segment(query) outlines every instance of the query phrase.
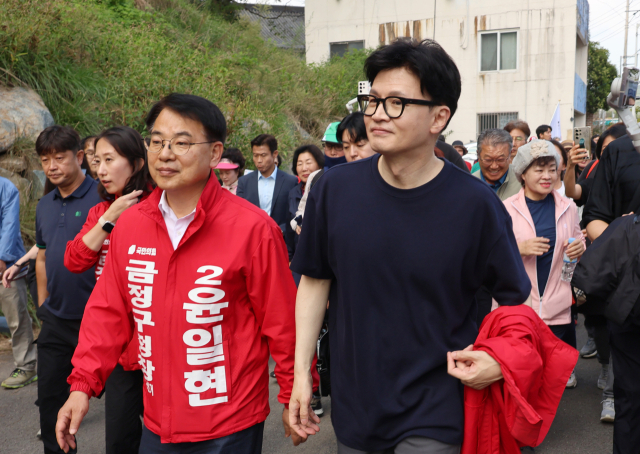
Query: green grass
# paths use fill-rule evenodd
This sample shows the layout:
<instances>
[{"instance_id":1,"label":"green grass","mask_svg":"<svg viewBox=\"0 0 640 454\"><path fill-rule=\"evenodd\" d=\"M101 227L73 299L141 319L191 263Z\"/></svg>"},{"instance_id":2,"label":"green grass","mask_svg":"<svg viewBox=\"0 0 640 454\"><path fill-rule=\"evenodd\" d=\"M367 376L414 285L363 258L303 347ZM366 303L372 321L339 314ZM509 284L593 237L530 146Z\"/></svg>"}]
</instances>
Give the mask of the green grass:
<instances>
[{"instance_id":1,"label":"green grass","mask_svg":"<svg viewBox=\"0 0 640 454\"><path fill-rule=\"evenodd\" d=\"M343 105L357 94L357 82L363 78L363 63L369 51L357 51L319 65L308 65L294 52L280 49L261 39L258 26L242 20L229 22L211 13L207 2L176 0L1 0L0 5L0 84L8 86L28 86L38 92L51 112L57 124L73 126L82 135L94 134L107 127L123 124L144 132L144 118L152 103L172 92L189 93L205 97L218 105L226 116L228 125L228 145L238 147L249 157L249 142L256 135L267 132L277 136L285 160L299 144L306 143L295 125L309 132L318 144L328 122L341 119L347 113ZM35 243L35 200L21 206L21 223L24 242L27 249ZM33 143L19 141L8 153L29 157L30 168L38 168L34 158ZM30 300L29 309L36 321L34 304Z\"/></svg>"},{"instance_id":2,"label":"green grass","mask_svg":"<svg viewBox=\"0 0 640 454\"><path fill-rule=\"evenodd\" d=\"M344 104L357 94L357 81L363 78L363 63L368 51L355 52L320 65L306 65L295 52L279 49L260 37L258 27L243 20L228 22L210 13L206 5L199 7L187 0L135 0L49 0L3 0L0 4L0 82L9 85L25 84L35 89L42 97L57 123L73 126L84 136L116 124L126 124L143 132L144 116L153 102L172 92L192 93L210 99L219 106L227 118L229 134L227 143L249 153L249 141L258 134L268 132L276 136L285 155L304 142L295 125L301 126L318 141L328 123L346 115Z\"/></svg>"}]
</instances>

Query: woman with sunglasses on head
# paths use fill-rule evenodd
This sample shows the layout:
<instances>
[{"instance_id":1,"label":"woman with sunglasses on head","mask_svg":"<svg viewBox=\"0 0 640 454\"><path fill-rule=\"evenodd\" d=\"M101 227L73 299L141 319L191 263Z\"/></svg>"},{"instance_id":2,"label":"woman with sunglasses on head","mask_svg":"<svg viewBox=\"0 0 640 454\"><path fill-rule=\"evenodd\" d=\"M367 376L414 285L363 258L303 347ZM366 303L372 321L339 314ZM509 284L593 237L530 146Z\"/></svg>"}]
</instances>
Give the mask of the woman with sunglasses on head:
<instances>
[{"instance_id":1,"label":"woman with sunglasses on head","mask_svg":"<svg viewBox=\"0 0 640 454\"><path fill-rule=\"evenodd\" d=\"M92 208L88 214L86 223L75 239L67 244L64 263L71 272L81 273L95 267L96 281L100 278L108 254L110 234L121 214L151 192L154 187L148 169L143 139L137 131L125 126L109 128L95 139L95 155L94 160L99 181L98 192L104 201ZM106 383L105 411L106 415L106 453L111 454L137 454L142 432L140 416L143 412L143 377L137 360L138 350L138 339L134 337L128 347L120 358L118 364Z\"/></svg>"}]
</instances>

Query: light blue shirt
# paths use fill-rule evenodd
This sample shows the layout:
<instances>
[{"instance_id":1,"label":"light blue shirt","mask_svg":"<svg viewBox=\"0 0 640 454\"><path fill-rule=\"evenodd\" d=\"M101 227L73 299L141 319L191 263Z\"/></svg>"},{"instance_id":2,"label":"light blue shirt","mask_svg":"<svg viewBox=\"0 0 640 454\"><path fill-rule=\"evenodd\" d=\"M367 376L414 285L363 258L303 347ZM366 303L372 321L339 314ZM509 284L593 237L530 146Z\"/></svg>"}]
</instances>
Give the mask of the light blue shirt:
<instances>
[{"instance_id":1,"label":"light blue shirt","mask_svg":"<svg viewBox=\"0 0 640 454\"><path fill-rule=\"evenodd\" d=\"M19 212L20 208L19 192L15 185L9 180L5 178L0 178L0 260L4 261L8 267L25 254L20 228Z\"/></svg>"},{"instance_id":2,"label":"light blue shirt","mask_svg":"<svg viewBox=\"0 0 640 454\"><path fill-rule=\"evenodd\" d=\"M258 170L258 189L260 205L260 208L264 210L269 216L271 215L273 196L277 174L277 167L275 167L274 170L270 176L265 178Z\"/></svg>"}]
</instances>

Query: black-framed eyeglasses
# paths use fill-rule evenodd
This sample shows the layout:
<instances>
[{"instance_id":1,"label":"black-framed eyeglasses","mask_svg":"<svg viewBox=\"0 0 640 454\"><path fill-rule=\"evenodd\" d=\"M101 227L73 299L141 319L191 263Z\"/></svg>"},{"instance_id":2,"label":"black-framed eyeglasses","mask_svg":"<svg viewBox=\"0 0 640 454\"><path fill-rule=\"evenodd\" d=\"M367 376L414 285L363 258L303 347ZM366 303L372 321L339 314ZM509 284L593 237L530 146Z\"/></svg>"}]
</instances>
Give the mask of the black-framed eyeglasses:
<instances>
[{"instance_id":1,"label":"black-framed eyeglasses","mask_svg":"<svg viewBox=\"0 0 640 454\"><path fill-rule=\"evenodd\" d=\"M183 137L175 137L171 139L163 139L153 136L148 136L143 139L147 150L152 153L158 153L164 149L165 143L169 143L169 149L176 155L185 155L189 150L191 145L214 143L218 141L215 141L192 143Z\"/></svg>"},{"instance_id":2,"label":"black-framed eyeglasses","mask_svg":"<svg viewBox=\"0 0 640 454\"><path fill-rule=\"evenodd\" d=\"M428 106L433 107L441 104L433 101L406 98L394 96L383 98L378 98L372 95L358 95L357 99L361 110L366 116L373 116L377 110L379 104L382 103L384 110L388 117L394 119L400 117L403 113L406 105L411 104Z\"/></svg>"}]
</instances>

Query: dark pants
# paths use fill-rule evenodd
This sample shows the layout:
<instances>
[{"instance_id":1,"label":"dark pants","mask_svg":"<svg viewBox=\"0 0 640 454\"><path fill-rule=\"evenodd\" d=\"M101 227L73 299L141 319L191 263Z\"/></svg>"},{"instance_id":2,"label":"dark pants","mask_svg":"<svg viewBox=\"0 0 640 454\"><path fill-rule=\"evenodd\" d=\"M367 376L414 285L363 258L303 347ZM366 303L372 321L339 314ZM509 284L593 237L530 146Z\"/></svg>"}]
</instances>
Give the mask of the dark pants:
<instances>
[{"instance_id":1,"label":"dark pants","mask_svg":"<svg viewBox=\"0 0 640 454\"><path fill-rule=\"evenodd\" d=\"M160 436L155 434L145 427L143 430L139 453L142 454L260 454L262 450L262 442L263 438L264 422L263 422L236 433L220 438L198 442L172 443L161 443Z\"/></svg>"},{"instance_id":2,"label":"dark pants","mask_svg":"<svg viewBox=\"0 0 640 454\"><path fill-rule=\"evenodd\" d=\"M461 449L460 445L452 445L428 438L414 436L405 439L395 446L384 450L368 451L357 450L346 446L338 441L338 454L459 454Z\"/></svg>"},{"instance_id":3,"label":"dark pants","mask_svg":"<svg viewBox=\"0 0 640 454\"><path fill-rule=\"evenodd\" d=\"M610 355L609 334L606 317L604 315L594 314L585 314L585 327L589 328L590 336L592 332L598 353L597 355L598 361L602 364L608 364Z\"/></svg>"},{"instance_id":4,"label":"dark pants","mask_svg":"<svg viewBox=\"0 0 640 454\"><path fill-rule=\"evenodd\" d=\"M119 363L108 379L105 386L105 428L106 454L138 454L142 432L142 424L140 417L143 413L143 376L142 371L125 371Z\"/></svg>"},{"instance_id":5,"label":"dark pants","mask_svg":"<svg viewBox=\"0 0 640 454\"><path fill-rule=\"evenodd\" d=\"M58 412L69 397L69 386L66 380L72 371L71 359L77 346L81 320L65 320L54 315L43 305L38 311L38 317L43 321L42 328L37 341L38 353L37 371L38 377L38 399L40 418L41 435L45 454L63 453L56 440L55 429ZM76 452L74 449L69 452Z\"/></svg>"},{"instance_id":6,"label":"dark pants","mask_svg":"<svg viewBox=\"0 0 640 454\"><path fill-rule=\"evenodd\" d=\"M613 387L615 397L614 454L637 454L640 444L640 327L640 322L629 320L621 326L611 322L609 324L612 361L615 378Z\"/></svg>"},{"instance_id":7,"label":"dark pants","mask_svg":"<svg viewBox=\"0 0 640 454\"><path fill-rule=\"evenodd\" d=\"M572 347L577 349L576 331L575 324L572 320L569 324L561 325L549 325L550 330L560 339Z\"/></svg>"}]
</instances>

